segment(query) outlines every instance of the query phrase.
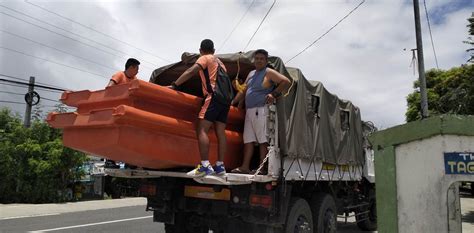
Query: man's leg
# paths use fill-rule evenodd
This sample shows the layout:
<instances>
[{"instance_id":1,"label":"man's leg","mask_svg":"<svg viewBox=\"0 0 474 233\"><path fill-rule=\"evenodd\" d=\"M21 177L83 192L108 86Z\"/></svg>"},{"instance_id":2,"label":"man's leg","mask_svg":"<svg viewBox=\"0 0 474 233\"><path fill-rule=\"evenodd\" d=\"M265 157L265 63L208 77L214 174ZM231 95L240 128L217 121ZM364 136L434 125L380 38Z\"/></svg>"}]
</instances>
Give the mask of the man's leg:
<instances>
[{"instance_id":1,"label":"man's leg","mask_svg":"<svg viewBox=\"0 0 474 233\"><path fill-rule=\"evenodd\" d=\"M253 121L256 115L255 110L255 108L250 108L252 109L247 109L245 118L244 127L243 139L244 143L244 153L242 164L239 168L235 169L234 168L234 172L240 172L249 173L250 171L250 164L254 150L254 143L256 140L255 133L253 129Z\"/></svg>"},{"instance_id":2,"label":"man's leg","mask_svg":"<svg viewBox=\"0 0 474 233\"><path fill-rule=\"evenodd\" d=\"M268 152L268 148L269 144L267 143L261 143L263 144L259 144L260 159L260 163L262 163Z\"/></svg>"},{"instance_id":3,"label":"man's leg","mask_svg":"<svg viewBox=\"0 0 474 233\"><path fill-rule=\"evenodd\" d=\"M244 146L244 156L242 166L240 167L242 171L247 172L251 171L250 170L250 164L253 154L254 150L254 146L253 142L249 143L245 143Z\"/></svg>"},{"instance_id":4,"label":"man's leg","mask_svg":"<svg viewBox=\"0 0 474 233\"><path fill-rule=\"evenodd\" d=\"M226 152L226 146L227 148L225 132L226 124L218 121L217 120L214 124L215 128L215 132L218 142L218 161L224 161L224 157Z\"/></svg>"},{"instance_id":5,"label":"man's leg","mask_svg":"<svg viewBox=\"0 0 474 233\"><path fill-rule=\"evenodd\" d=\"M212 125L212 122L203 119L199 119L196 134L197 132L198 143L201 160L208 160L209 154L209 139L208 134L209 130Z\"/></svg>"}]
</instances>

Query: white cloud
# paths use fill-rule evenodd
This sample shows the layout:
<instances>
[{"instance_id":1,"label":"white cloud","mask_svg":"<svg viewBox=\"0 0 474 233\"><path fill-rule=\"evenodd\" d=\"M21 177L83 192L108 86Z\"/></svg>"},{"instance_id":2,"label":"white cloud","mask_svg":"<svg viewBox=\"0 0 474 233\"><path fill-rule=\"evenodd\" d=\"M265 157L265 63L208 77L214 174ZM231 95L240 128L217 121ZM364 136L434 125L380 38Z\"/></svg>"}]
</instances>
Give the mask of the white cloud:
<instances>
[{"instance_id":1,"label":"white cloud","mask_svg":"<svg viewBox=\"0 0 474 233\"><path fill-rule=\"evenodd\" d=\"M360 107L364 119L373 121L378 126L387 127L403 123L406 109L406 97L412 90L412 83L417 78L409 66L411 61L411 49L415 47L413 15L413 9L410 1L378 1L368 0L362 7L316 44L291 62L290 66L299 67L307 78L320 81L333 93L342 98L351 100ZM183 51L197 52L200 41L204 38L212 38L218 49L252 1L108 1L94 2L72 1L31 1L50 10L66 16L111 36L174 62L179 60ZM317 38L360 2L358 1L296 1L282 0L277 2L250 45L248 49L265 48L273 55L279 56L286 61ZM107 66L121 69L128 55L136 57L142 61L139 77L147 81L154 68L167 64L158 58L46 12L22 1L6 1L0 3L91 39L126 53L126 55L99 45L94 45L117 55L113 56L0 14L1 29L10 31ZM0 72L27 79L31 75L36 76L38 81L74 89L100 89L106 84L107 79L0 49ZM471 5L457 10L450 10L439 23L432 25L434 39L441 68L445 69L462 64L467 58L466 45L461 42L467 37L466 20L474 9ZM15 49L109 77L114 71L10 36L0 32L1 46ZM220 52L237 52L243 49L273 1L258 0ZM435 66L425 23L424 11L422 11L425 63L427 69ZM429 11L442 12L456 1L437 0L428 2ZM18 91L22 89L0 85L0 90L11 90ZM15 96L9 96L0 93L0 99L19 99ZM59 94L43 93L49 98L59 98ZM0 6L0 12L15 14ZM22 107L17 105L17 111L23 112ZM18 15L28 21L33 20Z\"/></svg>"}]
</instances>

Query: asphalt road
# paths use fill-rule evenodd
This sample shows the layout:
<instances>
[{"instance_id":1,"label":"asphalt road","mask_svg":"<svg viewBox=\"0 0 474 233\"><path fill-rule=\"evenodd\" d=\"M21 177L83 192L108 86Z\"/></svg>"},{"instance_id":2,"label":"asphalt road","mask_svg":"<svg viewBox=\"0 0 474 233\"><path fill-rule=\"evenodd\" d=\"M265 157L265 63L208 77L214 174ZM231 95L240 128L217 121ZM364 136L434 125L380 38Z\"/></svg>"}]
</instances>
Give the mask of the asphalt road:
<instances>
[{"instance_id":1,"label":"asphalt road","mask_svg":"<svg viewBox=\"0 0 474 233\"><path fill-rule=\"evenodd\" d=\"M0 233L13 232L88 232L134 232L138 233L153 232L164 233L164 225L160 223L154 223L152 220L152 212L145 212L145 205L134 205L136 206L121 207L117 208L99 209L75 212L53 213L44 212L41 216L21 216L0 218ZM474 232L474 199L469 195L461 194L461 200L463 216L463 232ZM338 228L338 232L347 233L362 233L358 229L353 220L346 224L340 219ZM37 208L41 208L40 204Z\"/></svg>"},{"instance_id":2,"label":"asphalt road","mask_svg":"<svg viewBox=\"0 0 474 233\"><path fill-rule=\"evenodd\" d=\"M165 233L163 223L154 223L150 212L145 212L145 206L132 206L126 207L98 210L85 211L41 216L13 218L0 220L0 232L4 233L27 232L44 232L71 233L88 232L92 233L107 232L128 232L141 233L150 232ZM350 232L360 232L354 223L345 224L341 220L339 228L341 232L349 233Z\"/></svg>"},{"instance_id":3,"label":"asphalt road","mask_svg":"<svg viewBox=\"0 0 474 233\"><path fill-rule=\"evenodd\" d=\"M85 211L50 215L33 217L16 218L0 220L0 232L70 232L160 232L164 232L163 224L157 224L152 222L152 212L145 212L145 206L133 206L129 207L125 207L108 209Z\"/></svg>"}]
</instances>

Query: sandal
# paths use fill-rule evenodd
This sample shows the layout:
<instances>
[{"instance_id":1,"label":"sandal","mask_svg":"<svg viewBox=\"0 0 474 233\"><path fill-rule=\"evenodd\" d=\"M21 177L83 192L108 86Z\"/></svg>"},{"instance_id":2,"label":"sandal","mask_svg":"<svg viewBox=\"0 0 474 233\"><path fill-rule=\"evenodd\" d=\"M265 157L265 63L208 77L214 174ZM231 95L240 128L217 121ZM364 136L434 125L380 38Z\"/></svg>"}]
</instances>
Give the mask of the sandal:
<instances>
[{"instance_id":1,"label":"sandal","mask_svg":"<svg viewBox=\"0 0 474 233\"><path fill-rule=\"evenodd\" d=\"M239 167L234 169L230 172L232 173L243 174L249 174L250 172L251 171L246 171L242 169Z\"/></svg>"}]
</instances>

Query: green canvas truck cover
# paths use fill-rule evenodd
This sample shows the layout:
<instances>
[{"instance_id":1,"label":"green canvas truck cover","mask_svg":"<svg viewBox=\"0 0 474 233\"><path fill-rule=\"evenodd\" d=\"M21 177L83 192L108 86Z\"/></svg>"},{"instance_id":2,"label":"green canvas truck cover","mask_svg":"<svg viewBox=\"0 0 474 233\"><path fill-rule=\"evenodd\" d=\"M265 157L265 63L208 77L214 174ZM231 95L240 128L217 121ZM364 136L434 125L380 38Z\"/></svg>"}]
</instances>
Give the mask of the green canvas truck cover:
<instances>
[{"instance_id":1,"label":"green canvas truck cover","mask_svg":"<svg viewBox=\"0 0 474 233\"><path fill-rule=\"evenodd\" d=\"M321 82L315 81L319 77L311 77L311 81L307 79L299 69L285 66L282 60L275 56L269 56L269 66L290 79L292 83L287 96L277 101L278 131L280 151L282 155L292 158L299 158L340 165L360 165L364 162L363 137L363 128L359 108L355 106L349 101L340 99L325 88ZM150 82L160 85L169 85L179 77L185 70L193 65L199 57L199 54L183 53L181 61L154 70L150 78ZM243 82L250 71L254 69L252 61L255 50L244 53L222 54L215 55L225 64L229 75L232 79L237 78ZM182 85L181 91L202 97L201 79L197 76Z\"/></svg>"}]
</instances>

